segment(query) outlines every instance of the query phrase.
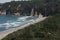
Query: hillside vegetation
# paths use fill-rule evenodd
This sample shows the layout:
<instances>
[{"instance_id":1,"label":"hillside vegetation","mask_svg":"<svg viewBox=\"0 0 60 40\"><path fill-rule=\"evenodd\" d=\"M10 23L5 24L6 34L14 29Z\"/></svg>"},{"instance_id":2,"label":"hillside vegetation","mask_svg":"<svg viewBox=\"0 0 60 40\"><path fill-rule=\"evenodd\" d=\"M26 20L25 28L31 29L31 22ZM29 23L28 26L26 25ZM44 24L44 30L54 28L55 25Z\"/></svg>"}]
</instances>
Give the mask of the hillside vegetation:
<instances>
[{"instance_id":1,"label":"hillside vegetation","mask_svg":"<svg viewBox=\"0 0 60 40\"><path fill-rule=\"evenodd\" d=\"M48 18L41 22L37 23L33 25L31 25L23 29L22 29L10 34L1 40L60 40L60 14L56 14L58 15L48 17Z\"/></svg>"},{"instance_id":2,"label":"hillside vegetation","mask_svg":"<svg viewBox=\"0 0 60 40\"><path fill-rule=\"evenodd\" d=\"M48 16L55 15L55 14L60 12L60 0L32 0L30 1L13 1L1 4L0 5L0 11L6 11L8 15L9 14L15 15L14 14L14 13L18 13L17 12L21 14L19 15L26 15L30 16L32 9L34 9L33 13L34 12L33 14L36 14L34 13L37 12L39 16L40 13L45 16ZM33 16L34 16L35 15L33 15Z\"/></svg>"}]
</instances>

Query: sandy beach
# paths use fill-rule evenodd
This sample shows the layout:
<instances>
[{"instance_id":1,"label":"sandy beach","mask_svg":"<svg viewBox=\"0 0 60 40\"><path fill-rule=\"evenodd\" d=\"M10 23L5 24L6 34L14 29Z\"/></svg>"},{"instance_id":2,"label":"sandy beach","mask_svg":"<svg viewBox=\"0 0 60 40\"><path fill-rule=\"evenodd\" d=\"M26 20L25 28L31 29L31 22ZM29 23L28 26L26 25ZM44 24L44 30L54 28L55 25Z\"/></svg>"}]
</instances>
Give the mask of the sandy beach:
<instances>
[{"instance_id":1,"label":"sandy beach","mask_svg":"<svg viewBox=\"0 0 60 40\"><path fill-rule=\"evenodd\" d=\"M40 17L42 18L37 18L37 19L25 25L15 28L10 29L2 32L0 32L0 40L9 34L21 29L22 29L29 26L29 25L37 23L47 18L45 17Z\"/></svg>"}]
</instances>

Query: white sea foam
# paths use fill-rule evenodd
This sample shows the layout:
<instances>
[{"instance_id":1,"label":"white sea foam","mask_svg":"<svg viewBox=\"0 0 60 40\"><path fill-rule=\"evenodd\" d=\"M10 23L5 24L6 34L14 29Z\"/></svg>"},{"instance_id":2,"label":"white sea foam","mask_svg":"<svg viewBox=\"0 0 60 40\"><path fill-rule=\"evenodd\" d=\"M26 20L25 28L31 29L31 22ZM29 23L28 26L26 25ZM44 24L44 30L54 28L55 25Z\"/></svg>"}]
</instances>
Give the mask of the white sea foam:
<instances>
[{"instance_id":1,"label":"white sea foam","mask_svg":"<svg viewBox=\"0 0 60 40\"><path fill-rule=\"evenodd\" d=\"M29 16L24 17L18 18L18 20L27 20L25 19L29 18Z\"/></svg>"},{"instance_id":2,"label":"white sea foam","mask_svg":"<svg viewBox=\"0 0 60 40\"><path fill-rule=\"evenodd\" d=\"M26 19L30 17L27 16L25 17L18 17L16 20L12 19L14 20L10 19L12 20L6 20L8 21L1 24L0 23L0 27L5 27L5 29L9 29L12 28L17 27L25 23L32 22L33 20L34 19L28 20ZM6 19L7 19L7 18L6 17Z\"/></svg>"}]
</instances>

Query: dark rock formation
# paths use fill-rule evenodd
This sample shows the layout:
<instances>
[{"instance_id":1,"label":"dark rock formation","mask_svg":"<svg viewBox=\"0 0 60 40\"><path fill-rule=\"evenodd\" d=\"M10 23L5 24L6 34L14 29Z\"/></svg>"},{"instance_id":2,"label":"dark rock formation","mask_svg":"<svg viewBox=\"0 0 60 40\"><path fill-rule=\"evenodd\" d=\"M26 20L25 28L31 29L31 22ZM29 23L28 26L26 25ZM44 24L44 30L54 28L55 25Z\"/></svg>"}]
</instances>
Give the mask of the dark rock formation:
<instances>
[{"instance_id":1,"label":"dark rock formation","mask_svg":"<svg viewBox=\"0 0 60 40\"><path fill-rule=\"evenodd\" d=\"M50 1L44 0L46 1L41 3L39 2L27 1L15 1L9 2L2 4L0 4L0 12L3 12L1 11L5 10L4 13L6 10L6 15L13 15L17 13L21 14L19 15L27 16L25 15L30 16L32 16L30 15L35 16L36 12L38 14L36 15L42 14L44 16L48 16L55 15L55 14L60 12L59 9L60 11L59 7L60 9L59 3L58 5L58 0L57 2L55 1ZM32 11L33 8L33 13ZM56 5L56 3L57 3L57 4ZM2 13L0 13L0 14L1 14Z\"/></svg>"}]
</instances>

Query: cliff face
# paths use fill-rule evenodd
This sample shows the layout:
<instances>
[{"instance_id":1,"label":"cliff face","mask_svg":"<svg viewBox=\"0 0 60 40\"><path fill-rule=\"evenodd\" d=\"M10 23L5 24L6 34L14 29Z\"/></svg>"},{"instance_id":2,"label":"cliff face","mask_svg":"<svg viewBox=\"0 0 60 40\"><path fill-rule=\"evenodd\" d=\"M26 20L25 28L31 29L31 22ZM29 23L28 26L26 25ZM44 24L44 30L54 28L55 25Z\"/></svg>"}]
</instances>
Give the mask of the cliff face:
<instances>
[{"instance_id":1,"label":"cliff face","mask_svg":"<svg viewBox=\"0 0 60 40\"><path fill-rule=\"evenodd\" d=\"M1 13L0 14L3 14L4 11L6 15L10 14L10 15L23 15L23 16L26 16L27 15L27 16L30 16L30 15L34 16L35 14L34 12L35 11L33 5L31 1L26 2L26 1L21 1L20 3L19 1L16 2L14 0L13 2L5 3L4 4L0 5L0 11ZM5 11L4 10L5 10ZM32 14L31 14L32 13Z\"/></svg>"},{"instance_id":2,"label":"cliff face","mask_svg":"<svg viewBox=\"0 0 60 40\"><path fill-rule=\"evenodd\" d=\"M9 13L10 15L23 15L23 16L29 16L32 15L33 16L32 14L34 14L33 12L34 12L34 10L32 11L33 8L33 5L31 4L31 2L23 2L21 1L21 2L16 2L14 1L14 2L4 3L4 4L0 5L0 15L3 15L5 13L7 16ZM31 14L31 13L33 13Z\"/></svg>"},{"instance_id":3,"label":"cliff face","mask_svg":"<svg viewBox=\"0 0 60 40\"><path fill-rule=\"evenodd\" d=\"M42 1L42 3L40 2L27 1L11 1L13 2L9 2L2 4L0 4L0 14L6 13L4 14L9 15L7 14L11 15L20 15L27 16L25 15L30 16L36 16L40 14L42 14L44 16L48 16L55 15L55 14L60 12L60 10L59 12L60 8L59 10L60 6L59 5L55 3L55 4L50 2L49 0L49 2L47 1L43 3ZM58 2L57 1L57 3L58 3ZM56 5L57 5L57 6L56 7ZM18 13L19 13L20 14L18 14Z\"/></svg>"}]
</instances>

